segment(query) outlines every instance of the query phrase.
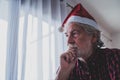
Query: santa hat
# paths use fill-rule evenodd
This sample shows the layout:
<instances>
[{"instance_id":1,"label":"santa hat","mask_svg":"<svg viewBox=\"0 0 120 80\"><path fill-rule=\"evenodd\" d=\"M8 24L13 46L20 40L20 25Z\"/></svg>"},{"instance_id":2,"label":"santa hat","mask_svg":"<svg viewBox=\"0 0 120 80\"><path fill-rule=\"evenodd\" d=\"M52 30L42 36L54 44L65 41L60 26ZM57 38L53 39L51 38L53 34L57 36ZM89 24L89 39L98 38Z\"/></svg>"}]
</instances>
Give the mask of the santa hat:
<instances>
[{"instance_id":1,"label":"santa hat","mask_svg":"<svg viewBox=\"0 0 120 80\"><path fill-rule=\"evenodd\" d=\"M70 23L71 22L79 22L80 23L89 25L97 29L99 28L97 28L98 26L94 18L87 12L83 6L79 3L80 4L77 4L69 14L65 19L62 25L59 29L60 32L63 32L66 24Z\"/></svg>"}]
</instances>

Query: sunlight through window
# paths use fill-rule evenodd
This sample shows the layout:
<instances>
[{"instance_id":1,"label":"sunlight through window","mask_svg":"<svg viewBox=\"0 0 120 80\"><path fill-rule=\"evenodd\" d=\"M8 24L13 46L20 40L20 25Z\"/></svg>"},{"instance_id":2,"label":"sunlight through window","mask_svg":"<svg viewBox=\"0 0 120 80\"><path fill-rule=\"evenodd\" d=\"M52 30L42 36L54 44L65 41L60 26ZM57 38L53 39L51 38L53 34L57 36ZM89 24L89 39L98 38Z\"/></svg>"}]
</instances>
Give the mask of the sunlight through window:
<instances>
[{"instance_id":1,"label":"sunlight through window","mask_svg":"<svg viewBox=\"0 0 120 80\"><path fill-rule=\"evenodd\" d=\"M7 21L0 19L0 38L1 36L0 41L0 80L5 80L5 75L6 69L5 71L6 67L6 58L7 44L7 25L8 25Z\"/></svg>"}]
</instances>

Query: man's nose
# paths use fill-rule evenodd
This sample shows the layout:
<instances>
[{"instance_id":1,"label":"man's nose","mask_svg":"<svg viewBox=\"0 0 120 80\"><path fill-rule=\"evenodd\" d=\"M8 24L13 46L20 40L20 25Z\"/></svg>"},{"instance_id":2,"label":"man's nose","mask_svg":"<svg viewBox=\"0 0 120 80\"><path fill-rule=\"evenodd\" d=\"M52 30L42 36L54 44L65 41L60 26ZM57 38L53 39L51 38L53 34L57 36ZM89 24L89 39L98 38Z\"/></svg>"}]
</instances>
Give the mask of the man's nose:
<instances>
[{"instance_id":1,"label":"man's nose","mask_svg":"<svg viewBox=\"0 0 120 80\"><path fill-rule=\"evenodd\" d=\"M72 36L69 36L68 39L68 44L74 44L75 42Z\"/></svg>"}]
</instances>

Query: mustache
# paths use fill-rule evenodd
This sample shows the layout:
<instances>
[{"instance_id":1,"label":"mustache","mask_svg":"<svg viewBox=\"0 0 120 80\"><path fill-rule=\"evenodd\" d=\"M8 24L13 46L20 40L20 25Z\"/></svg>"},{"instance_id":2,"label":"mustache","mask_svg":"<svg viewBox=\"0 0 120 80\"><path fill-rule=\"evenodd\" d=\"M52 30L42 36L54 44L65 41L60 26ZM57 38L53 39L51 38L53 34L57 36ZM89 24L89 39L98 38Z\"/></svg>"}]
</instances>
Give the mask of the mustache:
<instances>
[{"instance_id":1,"label":"mustache","mask_svg":"<svg viewBox=\"0 0 120 80\"><path fill-rule=\"evenodd\" d=\"M69 49L70 48L74 48L78 49L78 46L75 44L68 44Z\"/></svg>"}]
</instances>

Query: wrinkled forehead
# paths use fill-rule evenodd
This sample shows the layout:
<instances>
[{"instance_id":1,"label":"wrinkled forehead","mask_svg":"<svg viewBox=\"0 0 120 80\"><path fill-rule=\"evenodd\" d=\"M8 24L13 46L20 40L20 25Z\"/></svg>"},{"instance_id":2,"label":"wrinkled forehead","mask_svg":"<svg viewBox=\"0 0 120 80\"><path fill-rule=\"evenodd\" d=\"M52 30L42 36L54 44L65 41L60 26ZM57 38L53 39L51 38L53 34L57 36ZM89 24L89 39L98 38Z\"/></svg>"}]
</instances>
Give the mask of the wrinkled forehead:
<instances>
[{"instance_id":1,"label":"wrinkled forehead","mask_svg":"<svg viewBox=\"0 0 120 80\"><path fill-rule=\"evenodd\" d=\"M70 31L77 30L83 30L82 26L83 27L80 23L74 22L72 22L66 25L65 26L65 33L72 32Z\"/></svg>"}]
</instances>

